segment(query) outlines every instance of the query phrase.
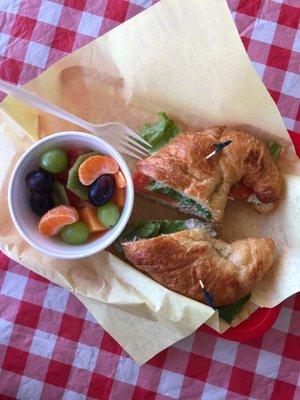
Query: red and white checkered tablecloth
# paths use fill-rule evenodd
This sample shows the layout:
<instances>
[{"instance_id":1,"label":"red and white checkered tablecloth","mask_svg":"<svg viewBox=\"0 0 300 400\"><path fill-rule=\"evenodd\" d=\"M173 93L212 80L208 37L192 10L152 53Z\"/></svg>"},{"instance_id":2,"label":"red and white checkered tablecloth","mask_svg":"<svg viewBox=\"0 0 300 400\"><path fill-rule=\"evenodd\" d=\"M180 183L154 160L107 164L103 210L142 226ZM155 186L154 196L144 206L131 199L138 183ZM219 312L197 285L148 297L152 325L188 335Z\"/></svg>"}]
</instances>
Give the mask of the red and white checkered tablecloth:
<instances>
[{"instance_id":1,"label":"red and white checkered tablecloth","mask_svg":"<svg viewBox=\"0 0 300 400\"><path fill-rule=\"evenodd\" d=\"M274 325L261 339L243 344L222 339L199 331L159 354L142 367L137 365L108 334L104 332L80 302L69 292L56 286L0 254L0 400L10 399L33 400L81 400L85 399L118 400L164 400L179 399L186 400L207 399L212 400L233 399L285 400L300 399L300 295L294 296L284 302L278 319ZM17 83L24 83L36 76L55 61L97 37L156 2L151 0L0 0L0 78ZM300 0L227 0L245 47L254 66L277 104L292 137L300 151L300 85Z\"/></svg>"}]
</instances>

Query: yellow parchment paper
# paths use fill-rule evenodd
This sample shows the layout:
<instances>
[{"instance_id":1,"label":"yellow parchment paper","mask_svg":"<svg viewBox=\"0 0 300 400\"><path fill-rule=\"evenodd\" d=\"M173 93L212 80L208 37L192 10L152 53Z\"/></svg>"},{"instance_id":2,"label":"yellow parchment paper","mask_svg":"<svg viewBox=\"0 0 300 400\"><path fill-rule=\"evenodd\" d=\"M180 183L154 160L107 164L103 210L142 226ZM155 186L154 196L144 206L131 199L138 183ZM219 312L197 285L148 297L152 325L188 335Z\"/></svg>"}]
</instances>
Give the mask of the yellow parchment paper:
<instances>
[{"instance_id":1,"label":"yellow parchment paper","mask_svg":"<svg viewBox=\"0 0 300 400\"><path fill-rule=\"evenodd\" d=\"M101 123L118 121L137 131L142 123L157 120L157 111L167 111L182 128L197 129L219 124L244 128L264 139L274 139L286 146L280 165L284 180L284 189L279 209L265 216L255 213L246 202L233 201L228 205L221 233L222 238L229 241L248 236L260 237L269 236L275 240L278 252L277 262L253 293L252 300L232 324L237 325L259 306L272 307L299 290L300 280L300 231L299 227L300 167L284 125L276 106L253 69L232 20L225 0L163 0L156 5L58 62L25 87L71 112L91 122ZM167 290L108 252L104 252L84 260L68 261L53 259L34 250L18 235L7 211L0 213L0 240L1 250L30 269L73 292L83 303L99 322L125 349L137 362L143 363L166 347L189 334L205 322L221 333L230 326L221 321L211 308ZM7 190L9 178L16 161L22 153L34 140L58 131L81 129L71 124L26 106L8 96L1 105L0 120L0 155L2 162L0 173L0 196L2 210L7 210ZM178 217L179 213L136 197L133 218Z\"/></svg>"}]
</instances>

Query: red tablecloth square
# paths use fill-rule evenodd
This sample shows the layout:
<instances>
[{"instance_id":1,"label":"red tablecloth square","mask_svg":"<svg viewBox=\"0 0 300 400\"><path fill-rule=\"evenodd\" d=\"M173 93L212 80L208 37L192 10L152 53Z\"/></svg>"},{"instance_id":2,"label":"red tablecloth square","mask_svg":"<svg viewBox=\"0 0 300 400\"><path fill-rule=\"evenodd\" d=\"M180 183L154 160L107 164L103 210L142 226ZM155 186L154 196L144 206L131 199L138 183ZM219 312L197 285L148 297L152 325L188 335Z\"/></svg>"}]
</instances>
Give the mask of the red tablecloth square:
<instances>
[{"instance_id":1,"label":"red tablecloth square","mask_svg":"<svg viewBox=\"0 0 300 400\"><path fill-rule=\"evenodd\" d=\"M19 37L25 39L30 40L33 31L35 26L36 20L31 18L26 17L21 15L16 15L15 19L11 34L12 36Z\"/></svg>"},{"instance_id":2,"label":"red tablecloth square","mask_svg":"<svg viewBox=\"0 0 300 400\"><path fill-rule=\"evenodd\" d=\"M163 368L167 354L167 351L165 350L159 353L148 361L148 364L155 367L162 368Z\"/></svg>"},{"instance_id":3,"label":"red tablecloth square","mask_svg":"<svg viewBox=\"0 0 300 400\"><path fill-rule=\"evenodd\" d=\"M28 356L29 352L18 349L8 346L6 352L2 367L6 370L14 372L22 375L24 371Z\"/></svg>"},{"instance_id":4,"label":"red tablecloth square","mask_svg":"<svg viewBox=\"0 0 300 400\"><path fill-rule=\"evenodd\" d=\"M278 23L295 29L299 28L300 15L300 11L299 7L289 5L285 4L282 4L280 14L278 19ZM296 1L295 4L296 6Z\"/></svg>"},{"instance_id":5,"label":"red tablecloth square","mask_svg":"<svg viewBox=\"0 0 300 400\"><path fill-rule=\"evenodd\" d=\"M241 38L242 42L246 50L248 49L250 42L250 38L249 38L245 36L244 36L242 37Z\"/></svg>"},{"instance_id":6,"label":"red tablecloth square","mask_svg":"<svg viewBox=\"0 0 300 400\"><path fill-rule=\"evenodd\" d=\"M54 49L60 50L66 52L71 52L73 47L73 44L76 34L74 31L70 31L70 30L59 27L57 27L55 31L55 32L51 45Z\"/></svg>"},{"instance_id":7,"label":"red tablecloth square","mask_svg":"<svg viewBox=\"0 0 300 400\"><path fill-rule=\"evenodd\" d=\"M0 58L1 65L0 74L0 79L1 79L12 82L18 82L21 72L24 63L15 59L6 58L4 59L1 55Z\"/></svg>"},{"instance_id":8,"label":"red tablecloth square","mask_svg":"<svg viewBox=\"0 0 300 400\"><path fill-rule=\"evenodd\" d=\"M270 89L268 91L271 96L276 103L277 103L280 97L280 92Z\"/></svg>"},{"instance_id":9,"label":"red tablecloth square","mask_svg":"<svg viewBox=\"0 0 300 400\"><path fill-rule=\"evenodd\" d=\"M113 383L113 379L111 379L102 375L94 373L91 378L90 385L88 391L88 396L101 400L104 399L109 398L111 390Z\"/></svg>"},{"instance_id":10,"label":"red tablecloth square","mask_svg":"<svg viewBox=\"0 0 300 400\"><path fill-rule=\"evenodd\" d=\"M188 361L185 373L186 376L196 379L199 379L206 382L210 367L210 365L212 360L206 357L191 353Z\"/></svg>"},{"instance_id":11,"label":"red tablecloth square","mask_svg":"<svg viewBox=\"0 0 300 400\"><path fill-rule=\"evenodd\" d=\"M71 365L60 362L54 360L50 360L47 373L46 374L45 378L45 382L49 383L49 384L64 388L66 387L71 369Z\"/></svg>"},{"instance_id":12,"label":"red tablecloth square","mask_svg":"<svg viewBox=\"0 0 300 400\"><path fill-rule=\"evenodd\" d=\"M0 267L2 270L6 270L8 268L10 259L5 255L1 252L0 253Z\"/></svg>"},{"instance_id":13,"label":"red tablecloth square","mask_svg":"<svg viewBox=\"0 0 300 400\"><path fill-rule=\"evenodd\" d=\"M86 0L64 0L64 5L76 9L80 10L84 10L84 9L86 5Z\"/></svg>"},{"instance_id":14,"label":"red tablecloth square","mask_svg":"<svg viewBox=\"0 0 300 400\"><path fill-rule=\"evenodd\" d=\"M254 377L254 373L249 371L244 370L234 366L232 369L232 374L229 383L228 389L234 392L236 392L246 396L247 395L249 394L251 389Z\"/></svg>"},{"instance_id":15,"label":"red tablecloth square","mask_svg":"<svg viewBox=\"0 0 300 400\"><path fill-rule=\"evenodd\" d=\"M67 338L71 340L78 341L80 337L84 322L84 320L76 317L65 314L64 314L62 318L60 329L58 334L63 337Z\"/></svg>"},{"instance_id":16,"label":"red tablecloth square","mask_svg":"<svg viewBox=\"0 0 300 400\"><path fill-rule=\"evenodd\" d=\"M38 324L39 320L40 312L41 314L42 307L26 301L21 301L18 312L16 317L15 322L22 325L27 326L31 328L36 328Z\"/></svg>"},{"instance_id":17,"label":"red tablecloth square","mask_svg":"<svg viewBox=\"0 0 300 400\"><path fill-rule=\"evenodd\" d=\"M283 355L286 357L288 357L295 360L299 362L300 360L300 336L298 335L299 331L298 333L297 331L297 335L288 333L286 339L285 348L284 346Z\"/></svg>"},{"instance_id":18,"label":"red tablecloth square","mask_svg":"<svg viewBox=\"0 0 300 400\"><path fill-rule=\"evenodd\" d=\"M293 399L293 397L295 390L295 386L285 382L279 381L281 380L276 380L274 384L273 393L272 392L271 400L276 400L281 399L285 400Z\"/></svg>"},{"instance_id":19,"label":"red tablecloth square","mask_svg":"<svg viewBox=\"0 0 300 400\"><path fill-rule=\"evenodd\" d=\"M104 16L109 19L120 22L124 20L125 18L128 7L129 2L126 0L108 0L107 6L106 9Z\"/></svg>"},{"instance_id":20,"label":"red tablecloth square","mask_svg":"<svg viewBox=\"0 0 300 400\"><path fill-rule=\"evenodd\" d=\"M119 356L122 352L123 351L121 346L105 332L104 332L101 344L101 349L112 353L115 354L119 354Z\"/></svg>"},{"instance_id":21,"label":"red tablecloth square","mask_svg":"<svg viewBox=\"0 0 300 400\"><path fill-rule=\"evenodd\" d=\"M32 279L36 281L41 281L39 282L47 283L48 285L49 281L48 280L40 275L37 274L31 271L29 271L29 275L28 275L30 279Z\"/></svg>"},{"instance_id":22,"label":"red tablecloth square","mask_svg":"<svg viewBox=\"0 0 300 400\"><path fill-rule=\"evenodd\" d=\"M268 55L267 65L273 67L278 68L284 70L286 70L288 66L290 57L292 52L288 49L282 48L278 46L272 45L270 49L269 56Z\"/></svg>"},{"instance_id":23,"label":"red tablecloth square","mask_svg":"<svg viewBox=\"0 0 300 400\"><path fill-rule=\"evenodd\" d=\"M245 14L256 17L258 16L259 10L261 6L261 1L259 0L254 0L250 1L246 0L241 0L238 5L237 10L240 13Z\"/></svg>"},{"instance_id":24,"label":"red tablecloth square","mask_svg":"<svg viewBox=\"0 0 300 400\"><path fill-rule=\"evenodd\" d=\"M132 395L132 399L137 400L155 400L156 398L156 393L139 387L135 387L134 391Z\"/></svg>"}]
</instances>

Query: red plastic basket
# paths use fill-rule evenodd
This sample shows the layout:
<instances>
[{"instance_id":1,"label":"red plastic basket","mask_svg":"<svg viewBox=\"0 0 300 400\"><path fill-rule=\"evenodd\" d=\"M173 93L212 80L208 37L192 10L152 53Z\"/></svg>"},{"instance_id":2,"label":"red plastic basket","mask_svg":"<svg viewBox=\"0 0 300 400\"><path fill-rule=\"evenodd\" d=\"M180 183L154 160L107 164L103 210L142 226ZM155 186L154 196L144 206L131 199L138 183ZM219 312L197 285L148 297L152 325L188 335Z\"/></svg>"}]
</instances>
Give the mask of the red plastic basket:
<instances>
[{"instance_id":1,"label":"red plastic basket","mask_svg":"<svg viewBox=\"0 0 300 400\"><path fill-rule=\"evenodd\" d=\"M260 308L255 311L249 318L234 328L230 328L222 334L220 334L209 327L205 325L202 325L199 330L216 335L225 339L241 342L246 342L260 338L267 330L269 330L276 320L280 311L282 305L280 304L273 308Z\"/></svg>"}]
</instances>

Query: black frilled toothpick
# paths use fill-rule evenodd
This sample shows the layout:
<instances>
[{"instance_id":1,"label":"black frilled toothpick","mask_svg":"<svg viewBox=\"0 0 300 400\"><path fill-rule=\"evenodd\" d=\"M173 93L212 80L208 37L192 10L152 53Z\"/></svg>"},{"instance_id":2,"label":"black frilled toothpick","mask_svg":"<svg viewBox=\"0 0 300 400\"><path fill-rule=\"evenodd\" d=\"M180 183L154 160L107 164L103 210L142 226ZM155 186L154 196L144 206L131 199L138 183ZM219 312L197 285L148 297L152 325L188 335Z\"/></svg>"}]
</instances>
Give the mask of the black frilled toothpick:
<instances>
[{"instance_id":1,"label":"black frilled toothpick","mask_svg":"<svg viewBox=\"0 0 300 400\"><path fill-rule=\"evenodd\" d=\"M203 295L208 306L213 307L214 307L213 302L213 295L212 295L205 290L204 285L202 281L203 280L199 280L199 282Z\"/></svg>"},{"instance_id":2,"label":"black frilled toothpick","mask_svg":"<svg viewBox=\"0 0 300 400\"><path fill-rule=\"evenodd\" d=\"M207 161L209 159L220 152L223 149L227 146L231 144L232 142L232 140L229 140L227 141L215 144L215 148L213 152L212 152L208 155L206 157Z\"/></svg>"}]
</instances>

